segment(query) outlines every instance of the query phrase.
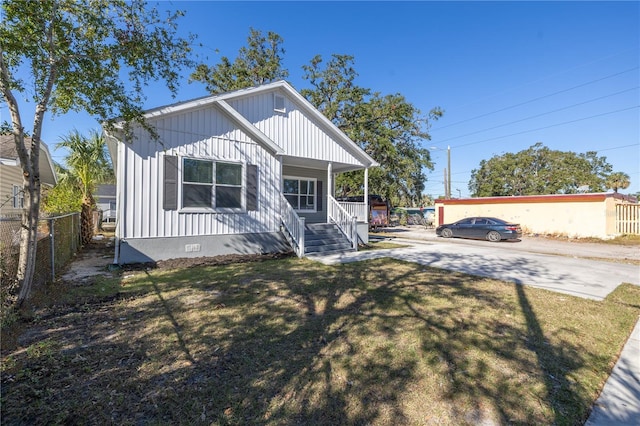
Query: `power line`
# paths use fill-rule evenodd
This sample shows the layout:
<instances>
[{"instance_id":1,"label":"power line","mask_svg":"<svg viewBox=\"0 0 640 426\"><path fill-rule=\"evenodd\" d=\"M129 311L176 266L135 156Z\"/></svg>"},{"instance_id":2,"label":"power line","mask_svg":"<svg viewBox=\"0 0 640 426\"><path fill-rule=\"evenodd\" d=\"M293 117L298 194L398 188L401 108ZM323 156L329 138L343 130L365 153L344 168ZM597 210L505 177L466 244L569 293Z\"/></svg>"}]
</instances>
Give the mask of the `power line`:
<instances>
[{"instance_id":1,"label":"power line","mask_svg":"<svg viewBox=\"0 0 640 426\"><path fill-rule=\"evenodd\" d=\"M573 123L590 119L612 114L622 112L640 107L640 105L636 105L634 106L625 108L607 112L590 116L577 119L554 124L537 128L514 133L507 135L490 138L479 141L463 144L451 147L452 148L457 148L486 142L500 139L513 136L524 134L559 126Z\"/></svg>"},{"instance_id":2,"label":"power line","mask_svg":"<svg viewBox=\"0 0 640 426\"><path fill-rule=\"evenodd\" d=\"M640 143L634 143L636 144L632 144L615 147L602 149L598 150L595 150L595 152L601 152L606 151L619 149L637 146L640 146Z\"/></svg>"},{"instance_id":3,"label":"power line","mask_svg":"<svg viewBox=\"0 0 640 426\"><path fill-rule=\"evenodd\" d=\"M587 62L566 69L529 82L506 89L500 92L495 93L475 100L459 106L460 107L464 107L473 103L477 103L481 100L487 99L498 95L511 92L512 90L531 85L535 83L541 82L553 77L564 74L571 71L599 62L615 57L625 54L629 52L637 53L637 48L629 48L616 53L612 54Z\"/></svg>"},{"instance_id":4,"label":"power line","mask_svg":"<svg viewBox=\"0 0 640 426\"><path fill-rule=\"evenodd\" d=\"M563 93L601 81L626 73L636 70L640 67L634 67L629 69L613 74L575 86L535 98L513 105L467 119L452 123L448 125L433 129L430 130L432 132L460 124L480 118L482 118L496 113L501 112L524 105L559 94Z\"/></svg>"},{"instance_id":5,"label":"power line","mask_svg":"<svg viewBox=\"0 0 640 426\"><path fill-rule=\"evenodd\" d=\"M476 131L466 134L441 140L438 142L441 143L473 135L517 123L536 118L568 109L579 106L624 93L634 90L637 90L640 86L638 86L631 88L627 89L610 94L602 96L585 101L560 108L524 118L513 121L488 128L481 130Z\"/></svg>"}]
</instances>

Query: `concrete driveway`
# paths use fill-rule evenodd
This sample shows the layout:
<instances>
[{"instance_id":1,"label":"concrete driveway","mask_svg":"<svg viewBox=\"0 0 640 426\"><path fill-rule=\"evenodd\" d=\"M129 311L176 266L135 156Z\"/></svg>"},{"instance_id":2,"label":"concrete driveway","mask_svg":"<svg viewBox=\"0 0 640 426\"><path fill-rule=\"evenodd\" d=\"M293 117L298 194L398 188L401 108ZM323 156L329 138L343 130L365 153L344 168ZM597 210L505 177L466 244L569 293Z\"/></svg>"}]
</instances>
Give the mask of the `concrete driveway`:
<instances>
[{"instance_id":1,"label":"concrete driveway","mask_svg":"<svg viewBox=\"0 0 640 426\"><path fill-rule=\"evenodd\" d=\"M521 242L505 242L495 243L459 239L449 240L437 238L432 230L417 229L398 233L392 238L393 242L411 245L405 248L390 249L318 256L312 258L326 264L345 263L385 257L414 262L419 264L527 285L596 300L601 300L623 282L640 285L640 266L605 260L612 256L611 251L620 249L619 247L599 244L599 250L589 245L582 247L582 243L576 243L553 241L546 245L546 250L556 254L544 253L545 249L544 241L540 244L526 243L526 238ZM616 255L625 258L633 257L636 251L640 257L640 251L636 248ZM588 249L586 253L579 253L580 249Z\"/></svg>"}]
</instances>

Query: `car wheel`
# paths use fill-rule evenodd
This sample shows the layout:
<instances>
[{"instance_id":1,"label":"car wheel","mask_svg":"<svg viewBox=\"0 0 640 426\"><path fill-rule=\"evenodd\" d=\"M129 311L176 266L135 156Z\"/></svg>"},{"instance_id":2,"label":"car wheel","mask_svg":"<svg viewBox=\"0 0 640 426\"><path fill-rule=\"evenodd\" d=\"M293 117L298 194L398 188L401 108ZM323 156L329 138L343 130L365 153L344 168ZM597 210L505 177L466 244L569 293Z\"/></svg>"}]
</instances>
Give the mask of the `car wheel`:
<instances>
[{"instance_id":1,"label":"car wheel","mask_svg":"<svg viewBox=\"0 0 640 426\"><path fill-rule=\"evenodd\" d=\"M491 231L487 233L486 238L488 241L493 242L497 242L502 240L500 233L496 231Z\"/></svg>"},{"instance_id":2,"label":"car wheel","mask_svg":"<svg viewBox=\"0 0 640 426\"><path fill-rule=\"evenodd\" d=\"M451 229L446 228L441 231L441 236L445 238L451 238L453 234L451 230Z\"/></svg>"}]
</instances>

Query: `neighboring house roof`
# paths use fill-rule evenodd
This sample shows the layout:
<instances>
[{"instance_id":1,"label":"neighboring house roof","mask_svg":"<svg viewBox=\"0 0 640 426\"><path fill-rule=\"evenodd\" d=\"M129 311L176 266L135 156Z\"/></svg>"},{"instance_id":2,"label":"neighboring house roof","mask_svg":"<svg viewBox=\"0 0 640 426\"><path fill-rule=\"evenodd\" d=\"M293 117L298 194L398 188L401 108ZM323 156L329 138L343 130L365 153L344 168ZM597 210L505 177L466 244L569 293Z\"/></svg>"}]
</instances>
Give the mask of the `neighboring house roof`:
<instances>
[{"instance_id":1,"label":"neighboring house roof","mask_svg":"<svg viewBox=\"0 0 640 426\"><path fill-rule=\"evenodd\" d=\"M51 158L47 145L41 141L40 146L39 169L41 182L52 186L57 183L57 177L55 171L54 164ZM20 167L20 162L15 145L14 136L12 135L0 135L0 163L7 165ZM25 137L25 144L29 149L31 145L31 138Z\"/></svg>"},{"instance_id":2,"label":"neighboring house roof","mask_svg":"<svg viewBox=\"0 0 640 426\"><path fill-rule=\"evenodd\" d=\"M95 199L108 198L115 198L116 194L116 188L115 184L99 184L98 186L97 184L96 192L93 194Z\"/></svg>"},{"instance_id":3,"label":"neighboring house roof","mask_svg":"<svg viewBox=\"0 0 640 426\"><path fill-rule=\"evenodd\" d=\"M259 143L268 151L275 155L284 155L283 149L251 123L230 105L227 101L238 99L277 89L284 91L307 115L315 119L330 134L352 155L366 167L372 167L380 165L345 134L290 85L286 81L281 80L272 83L217 95L213 95L147 110L143 117L147 119L156 118L171 114L202 108L204 106L214 106ZM113 162L117 161L114 155L112 155Z\"/></svg>"}]
</instances>

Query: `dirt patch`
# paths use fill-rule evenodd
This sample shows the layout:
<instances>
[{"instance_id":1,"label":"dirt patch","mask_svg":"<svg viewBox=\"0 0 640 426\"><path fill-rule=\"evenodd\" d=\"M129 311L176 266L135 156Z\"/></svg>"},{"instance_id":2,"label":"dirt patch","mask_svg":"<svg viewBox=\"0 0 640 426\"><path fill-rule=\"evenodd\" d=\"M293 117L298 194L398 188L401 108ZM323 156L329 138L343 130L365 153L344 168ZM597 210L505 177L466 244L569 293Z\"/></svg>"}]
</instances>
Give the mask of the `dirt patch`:
<instances>
[{"instance_id":1,"label":"dirt patch","mask_svg":"<svg viewBox=\"0 0 640 426\"><path fill-rule=\"evenodd\" d=\"M191 258L179 258L150 262L119 265L113 264L115 245L115 238L101 235L93 239L91 243L77 255L60 278L60 282L75 285L91 283L93 278L101 276L111 276L119 271L131 271L155 269L165 270L170 269L225 265L236 263L243 263L278 259L292 256L293 252L266 254L232 254L216 256L206 256Z\"/></svg>"},{"instance_id":2,"label":"dirt patch","mask_svg":"<svg viewBox=\"0 0 640 426\"><path fill-rule=\"evenodd\" d=\"M153 269L159 269L163 270L183 268L188 268L206 266L215 266L242 263L263 261L290 257L294 254L291 252L285 253L263 254L232 254L209 257L183 258L170 259L161 261L121 265L120 268L125 271L129 271Z\"/></svg>"}]
</instances>

